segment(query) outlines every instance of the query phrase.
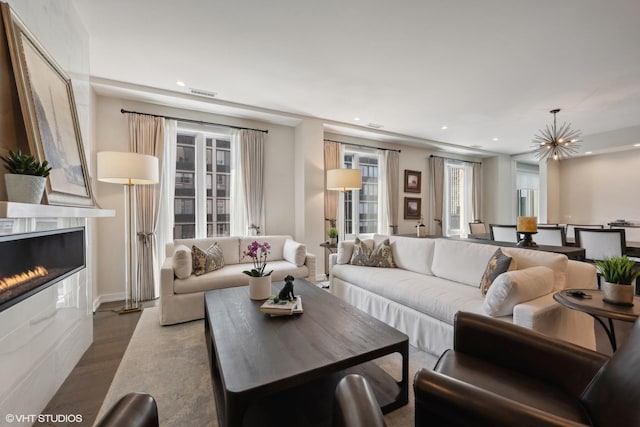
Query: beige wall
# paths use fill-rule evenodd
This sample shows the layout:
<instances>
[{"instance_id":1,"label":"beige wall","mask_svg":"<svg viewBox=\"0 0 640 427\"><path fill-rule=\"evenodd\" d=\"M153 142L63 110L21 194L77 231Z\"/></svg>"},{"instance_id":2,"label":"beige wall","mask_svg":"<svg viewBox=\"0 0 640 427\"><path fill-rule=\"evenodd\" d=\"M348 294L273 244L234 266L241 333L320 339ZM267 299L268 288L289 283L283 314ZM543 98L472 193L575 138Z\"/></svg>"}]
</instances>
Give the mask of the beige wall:
<instances>
[{"instance_id":1,"label":"beige wall","mask_svg":"<svg viewBox=\"0 0 640 427\"><path fill-rule=\"evenodd\" d=\"M559 170L560 210L561 222L572 223L589 223L604 224L616 219L624 219L634 222L640 223L640 148L633 150L595 156L581 157L563 161ZM550 187L559 183L550 182Z\"/></svg>"}]
</instances>

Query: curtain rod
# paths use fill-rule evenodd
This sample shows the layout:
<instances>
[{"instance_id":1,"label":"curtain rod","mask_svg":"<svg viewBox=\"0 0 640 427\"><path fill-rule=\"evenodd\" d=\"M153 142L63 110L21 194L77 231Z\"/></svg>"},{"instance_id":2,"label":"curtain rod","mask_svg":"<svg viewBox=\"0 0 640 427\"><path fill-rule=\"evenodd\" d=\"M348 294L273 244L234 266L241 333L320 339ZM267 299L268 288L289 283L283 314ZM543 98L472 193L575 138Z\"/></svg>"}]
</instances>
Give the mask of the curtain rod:
<instances>
[{"instance_id":1,"label":"curtain rod","mask_svg":"<svg viewBox=\"0 0 640 427\"><path fill-rule=\"evenodd\" d=\"M208 126L220 126L234 129L245 130L260 131L258 132L268 133L268 130L257 129L217 123L197 120L180 118L162 115L151 114L149 113L144 113L122 109L121 108L121 113L131 113L145 115L155 117L159 117L167 119L172 119L177 121L196 124Z\"/></svg>"},{"instance_id":2,"label":"curtain rod","mask_svg":"<svg viewBox=\"0 0 640 427\"><path fill-rule=\"evenodd\" d=\"M402 151L397 149L392 149L376 147L358 144L344 142L327 139L324 139L324 141L331 142L339 143L341 144L354 146L364 148L377 149L387 151L395 151L400 153Z\"/></svg>"},{"instance_id":3,"label":"curtain rod","mask_svg":"<svg viewBox=\"0 0 640 427\"><path fill-rule=\"evenodd\" d=\"M452 158L445 157L433 155L430 155L430 157L442 158L443 159L449 160L456 161L473 164L482 164L482 162L477 162L464 160Z\"/></svg>"}]
</instances>

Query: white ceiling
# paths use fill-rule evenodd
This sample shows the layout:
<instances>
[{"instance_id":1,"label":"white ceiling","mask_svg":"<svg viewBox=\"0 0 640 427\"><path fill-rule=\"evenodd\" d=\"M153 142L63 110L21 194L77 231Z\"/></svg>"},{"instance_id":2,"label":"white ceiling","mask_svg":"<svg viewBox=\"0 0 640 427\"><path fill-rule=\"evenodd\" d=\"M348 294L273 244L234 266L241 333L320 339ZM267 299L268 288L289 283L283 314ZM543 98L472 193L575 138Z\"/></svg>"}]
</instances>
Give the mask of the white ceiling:
<instances>
[{"instance_id":1,"label":"white ceiling","mask_svg":"<svg viewBox=\"0 0 640 427\"><path fill-rule=\"evenodd\" d=\"M179 102L196 106L195 97L186 94L189 87L217 93L219 109L229 106L248 117L259 117L261 109L321 118L332 122L332 130L351 132L370 123L383 125L383 130L397 140L425 139L510 154L530 151L532 135L553 120L548 110L561 107L557 122L567 121L582 132L587 147L590 135L625 129L640 144L640 0L402 0L391 2L387 0L181 0L73 0L91 38L90 74L103 82L124 82L119 89L143 86ZM186 82L185 89L176 85L177 79ZM260 107L243 109L243 105ZM207 100L200 105L213 105Z\"/></svg>"}]
</instances>

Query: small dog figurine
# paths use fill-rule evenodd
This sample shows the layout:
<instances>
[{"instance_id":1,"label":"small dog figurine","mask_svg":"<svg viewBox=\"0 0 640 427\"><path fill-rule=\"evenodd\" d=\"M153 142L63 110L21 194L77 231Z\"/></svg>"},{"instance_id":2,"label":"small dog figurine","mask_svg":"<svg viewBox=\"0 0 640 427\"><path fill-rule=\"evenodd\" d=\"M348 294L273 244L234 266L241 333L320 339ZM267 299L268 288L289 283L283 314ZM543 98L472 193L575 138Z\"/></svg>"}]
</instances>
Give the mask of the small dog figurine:
<instances>
[{"instance_id":1,"label":"small dog figurine","mask_svg":"<svg viewBox=\"0 0 640 427\"><path fill-rule=\"evenodd\" d=\"M285 280L285 284L277 297L281 300L287 300L292 301L296 299L296 298L293 291L293 285L294 277L290 275L287 275L284 280Z\"/></svg>"}]
</instances>

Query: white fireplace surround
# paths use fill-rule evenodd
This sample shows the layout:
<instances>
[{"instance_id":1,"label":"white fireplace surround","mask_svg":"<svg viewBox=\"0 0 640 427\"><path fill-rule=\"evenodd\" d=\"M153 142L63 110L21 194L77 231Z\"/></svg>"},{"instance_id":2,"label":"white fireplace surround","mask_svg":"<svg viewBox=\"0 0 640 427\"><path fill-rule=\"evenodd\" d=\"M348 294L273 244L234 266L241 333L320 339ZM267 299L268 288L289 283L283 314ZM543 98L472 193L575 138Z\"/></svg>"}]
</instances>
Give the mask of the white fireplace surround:
<instances>
[{"instance_id":1,"label":"white fireplace surround","mask_svg":"<svg viewBox=\"0 0 640 427\"><path fill-rule=\"evenodd\" d=\"M35 294L0 313L0 410L0 414L12 414L19 415L40 414L93 341L92 289L89 279L92 268L90 264L91 257L87 256L87 267ZM87 218L94 218L115 216L115 211L111 210L4 202L0 202L0 234L5 235L48 230L87 226ZM85 233L87 254L91 251L90 233Z\"/></svg>"}]
</instances>

